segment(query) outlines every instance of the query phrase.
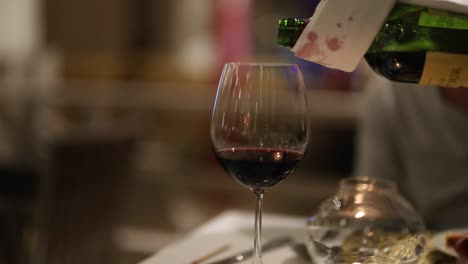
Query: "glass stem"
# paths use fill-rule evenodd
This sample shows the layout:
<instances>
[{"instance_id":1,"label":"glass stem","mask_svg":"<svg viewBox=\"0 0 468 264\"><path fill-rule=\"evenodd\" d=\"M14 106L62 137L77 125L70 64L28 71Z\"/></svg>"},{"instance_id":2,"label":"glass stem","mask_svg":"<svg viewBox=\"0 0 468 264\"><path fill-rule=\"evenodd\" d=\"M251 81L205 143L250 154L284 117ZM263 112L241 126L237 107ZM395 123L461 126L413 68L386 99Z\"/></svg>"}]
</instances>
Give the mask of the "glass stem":
<instances>
[{"instance_id":1,"label":"glass stem","mask_svg":"<svg viewBox=\"0 0 468 264\"><path fill-rule=\"evenodd\" d=\"M262 220L262 205L263 197L264 193L263 190L254 190L254 193L256 197L256 201L255 222L255 232L254 247L254 251L252 260L252 264L262 264L262 247L261 242Z\"/></svg>"}]
</instances>

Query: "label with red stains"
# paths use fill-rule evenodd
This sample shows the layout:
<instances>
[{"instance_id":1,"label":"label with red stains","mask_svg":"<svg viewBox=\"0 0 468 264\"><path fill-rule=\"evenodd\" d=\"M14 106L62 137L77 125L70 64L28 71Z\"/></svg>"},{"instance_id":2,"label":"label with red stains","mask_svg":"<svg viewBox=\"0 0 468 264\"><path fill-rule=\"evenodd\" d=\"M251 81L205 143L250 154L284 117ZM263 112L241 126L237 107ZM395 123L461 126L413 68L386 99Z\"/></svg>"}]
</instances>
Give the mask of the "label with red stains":
<instances>
[{"instance_id":1,"label":"label with red stains","mask_svg":"<svg viewBox=\"0 0 468 264\"><path fill-rule=\"evenodd\" d=\"M316 57L318 62L319 61L320 61L326 57L325 53L322 50L318 42L318 36L316 32L312 31L307 34L307 42L297 51L296 55L300 57L306 57L304 58L311 57Z\"/></svg>"},{"instance_id":2,"label":"label with red stains","mask_svg":"<svg viewBox=\"0 0 468 264\"><path fill-rule=\"evenodd\" d=\"M326 44L329 50L334 51L336 51L340 49L343 43L343 41L336 37L331 37L333 38L327 38L326 40Z\"/></svg>"},{"instance_id":3,"label":"label with red stains","mask_svg":"<svg viewBox=\"0 0 468 264\"><path fill-rule=\"evenodd\" d=\"M437 52L426 52L426 59L422 75L419 84L424 85L429 85L447 87L468 87L468 55L460 54Z\"/></svg>"}]
</instances>

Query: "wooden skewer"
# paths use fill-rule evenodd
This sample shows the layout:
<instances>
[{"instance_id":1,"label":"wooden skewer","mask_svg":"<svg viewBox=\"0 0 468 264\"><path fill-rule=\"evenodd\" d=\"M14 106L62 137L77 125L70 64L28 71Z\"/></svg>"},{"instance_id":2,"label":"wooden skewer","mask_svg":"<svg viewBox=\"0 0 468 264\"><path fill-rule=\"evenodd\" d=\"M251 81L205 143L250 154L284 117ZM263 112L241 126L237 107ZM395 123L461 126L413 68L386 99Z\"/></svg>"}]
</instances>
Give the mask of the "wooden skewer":
<instances>
[{"instance_id":1,"label":"wooden skewer","mask_svg":"<svg viewBox=\"0 0 468 264\"><path fill-rule=\"evenodd\" d=\"M226 244L203 256L191 262L191 264L199 264L217 255L222 253L230 248L230 245Z\"/></svg>"}]
</instances>

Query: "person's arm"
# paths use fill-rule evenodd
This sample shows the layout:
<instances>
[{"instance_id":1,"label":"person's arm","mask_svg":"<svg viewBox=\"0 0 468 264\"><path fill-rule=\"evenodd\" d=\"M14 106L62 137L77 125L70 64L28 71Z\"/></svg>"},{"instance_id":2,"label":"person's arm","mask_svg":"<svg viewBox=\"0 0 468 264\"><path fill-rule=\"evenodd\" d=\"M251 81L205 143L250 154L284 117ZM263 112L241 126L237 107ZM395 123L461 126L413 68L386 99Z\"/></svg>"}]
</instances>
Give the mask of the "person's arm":
<instances>
[{"instance_id":1,"label":"person's arm","mask_svg":"<svg viewBox=\"0 0 468 264\"><path fill-rule=\"evenodd\" d=\"M356 158L354 176L364 176L386 178L398 181L402 174L400 158L398 151L398 146L399 140L396 131L398 127L396 116L395 96L392 89L396 89L389 82L377 79L370 81L367 90L368 96L364 106L358 128L357 145Z\"/></svg>"}]
</instances>

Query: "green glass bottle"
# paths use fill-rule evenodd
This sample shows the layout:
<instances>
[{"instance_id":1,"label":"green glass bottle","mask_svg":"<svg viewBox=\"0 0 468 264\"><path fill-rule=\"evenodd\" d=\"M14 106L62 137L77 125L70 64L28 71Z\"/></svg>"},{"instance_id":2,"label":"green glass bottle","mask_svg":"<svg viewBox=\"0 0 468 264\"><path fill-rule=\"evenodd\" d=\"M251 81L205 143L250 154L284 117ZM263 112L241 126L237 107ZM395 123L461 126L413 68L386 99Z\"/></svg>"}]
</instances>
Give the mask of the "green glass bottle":
<instances>
[{"instance_id":1,"label":"green glass bottle","mask_svg":"<svg viewBox=\"0 0 468 264\"><path fill-rule=\"evenodd\" d=\"M383 26L364 57L371 68L378 74L390 80L399 82L418 83L424 85L433 85L449 87L468 87L468 15L457 14L441 10L430 9L425 7L399 3L392 9ZM279 19L278 40L279 45L291 48L299 36L296 32L304 30L307 20L295 19Z\"/></svg>"},{"instance_id":2,"label":"green glass bottle","mask_svg":"<svg viewBox=\"0 0 468 264\"><path fill-rule=\"evenodd\" d=\"M303 31L308 23L308 19L288 18L278 20L278 36L277 41L278 45L285 47L292 48Z\"/></svg>"}]
</instances>

